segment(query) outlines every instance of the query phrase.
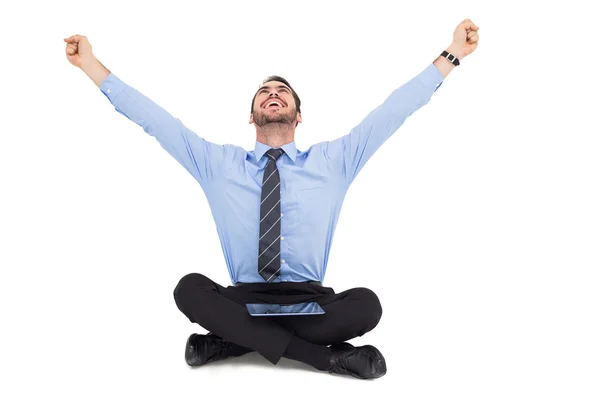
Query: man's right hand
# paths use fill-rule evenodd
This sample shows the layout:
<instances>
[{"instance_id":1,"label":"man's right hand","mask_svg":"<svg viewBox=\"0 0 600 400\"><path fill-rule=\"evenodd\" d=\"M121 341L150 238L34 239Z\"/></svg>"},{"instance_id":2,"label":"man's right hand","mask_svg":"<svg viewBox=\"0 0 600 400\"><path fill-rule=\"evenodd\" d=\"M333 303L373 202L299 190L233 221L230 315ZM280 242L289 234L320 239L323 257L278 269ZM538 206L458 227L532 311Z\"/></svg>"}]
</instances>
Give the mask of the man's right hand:
<instances>
[{"instance_id":1,"label":"man's right hand","mask_svg":"<svg viewBox=\"0 0 600 400\"><path fill-rule=\"evenodd\" d=\"M73 65L81 69L83 65L88 64L92 62L94 58L91 45L88 40L86 36L80 35L74 35L63 40L66 42L66 55L69 62Z\"/></svg>"}]
</instances>

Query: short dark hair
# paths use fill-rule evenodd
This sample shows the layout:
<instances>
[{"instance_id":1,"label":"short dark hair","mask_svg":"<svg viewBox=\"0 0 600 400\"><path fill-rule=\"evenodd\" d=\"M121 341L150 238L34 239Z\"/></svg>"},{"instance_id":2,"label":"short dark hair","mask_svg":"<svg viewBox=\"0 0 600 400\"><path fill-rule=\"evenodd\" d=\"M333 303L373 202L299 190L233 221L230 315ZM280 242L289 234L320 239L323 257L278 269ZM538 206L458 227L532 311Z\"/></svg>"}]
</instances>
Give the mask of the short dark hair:
<instances>
[{"instance_id":1,"label":"short dark hair","mask_svg":"<svg viewBox=\"0 0 600 400\"><path fill-rule=\"evenodd\" d=\"M268 82L275 81L281 82L288 86L291 89L294 100L295 100L297 112L301 113L300 105L301 107L301 101L299 97L296 92L285 78L276 75L272 75L263 80L262 85ZM258 89L253 98L251 106L251 115L254 110L254 105L256 96L258 93ZM296 122L296 127L298 124Z\"/></svg>"}]
</instances>

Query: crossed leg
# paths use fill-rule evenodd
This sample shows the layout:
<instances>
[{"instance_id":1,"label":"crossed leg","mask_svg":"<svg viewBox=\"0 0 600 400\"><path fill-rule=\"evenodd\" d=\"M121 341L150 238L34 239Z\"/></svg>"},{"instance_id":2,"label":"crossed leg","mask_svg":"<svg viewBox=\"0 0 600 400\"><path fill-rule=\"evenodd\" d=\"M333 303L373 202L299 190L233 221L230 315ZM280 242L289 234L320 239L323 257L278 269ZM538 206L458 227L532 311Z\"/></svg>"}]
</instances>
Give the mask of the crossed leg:
<instances>
[{"instance_id":1,"label":"crossed leg","mask_svg":"<svg viewBox=\"0 0 600 400\"><path fill-rule=\"evenodd\" d=\"M358 287L335 294L322 296L315 301L325 310L325 314L309 316L285 316L273 318L275 322L289 330L295 335L311 343L326 345L340 343L364 334L377 326L382 314L382 307L376 294L368 288Z\"/></svg>"},{"instance_id":2,"label":"crossed leg","mask_svg":"<svg viewBox=\"0 0 600 400\"><path fill-rule=\"evenodd\" d=\"M174 296L177 306L190 320L226 340L248 349L257 351L275 365L283 355L305 362L302 353L313 350L318 353L324 345L338 343L362 335L376 326L381 316L381 306L377 297L373 292L365 288L355 288L336 294L321 294L314 300L325 309L326 314L310 316L260 318L249 316L244 303L254 302L243 293L223 287L201 274L194 273L183 276L174 291ZM300 357L292 355L297 353Z\"/></svg>"}]
</instances>

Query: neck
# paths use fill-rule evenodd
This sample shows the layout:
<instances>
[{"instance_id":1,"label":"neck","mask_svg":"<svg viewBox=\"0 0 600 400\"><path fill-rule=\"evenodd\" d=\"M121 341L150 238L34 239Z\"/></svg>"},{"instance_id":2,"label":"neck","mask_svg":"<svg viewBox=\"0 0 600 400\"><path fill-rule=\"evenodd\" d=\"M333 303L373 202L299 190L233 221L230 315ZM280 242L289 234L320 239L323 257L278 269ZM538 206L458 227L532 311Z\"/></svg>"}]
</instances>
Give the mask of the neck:
<instances>
[{"instance_id":1,"label":"neck","mask_svg":"<svg viewBox=\"0 0 600 400\"><path fill-rule=\"evenodd\" d=\"M290 126L289 124L275 123L270 123L262 127L257 127L256 131L257 135L257 141L274 148L279 148L285 144L294 141L295 127Z\"/></svg>"}]
</instances>

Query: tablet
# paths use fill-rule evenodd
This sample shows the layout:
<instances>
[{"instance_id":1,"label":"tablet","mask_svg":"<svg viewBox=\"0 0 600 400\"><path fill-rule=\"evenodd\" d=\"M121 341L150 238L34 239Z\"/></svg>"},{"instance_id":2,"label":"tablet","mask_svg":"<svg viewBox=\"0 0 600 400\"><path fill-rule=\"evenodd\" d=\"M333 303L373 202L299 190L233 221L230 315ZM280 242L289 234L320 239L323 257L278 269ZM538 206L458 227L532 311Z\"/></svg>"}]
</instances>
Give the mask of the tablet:
<instances>
[{"instance_id":1,"label":"tablet","mask_svg":"<svg viewBox=\"0 0 600 400\"><path fill-rule=\"evenodd\" d=\"M326 313L316 302L310 302L308 303L302 303L285 305L279 304L245 304L251 316L280 316L303 315L317 315Z\"/></svg>"}]
</instances>

